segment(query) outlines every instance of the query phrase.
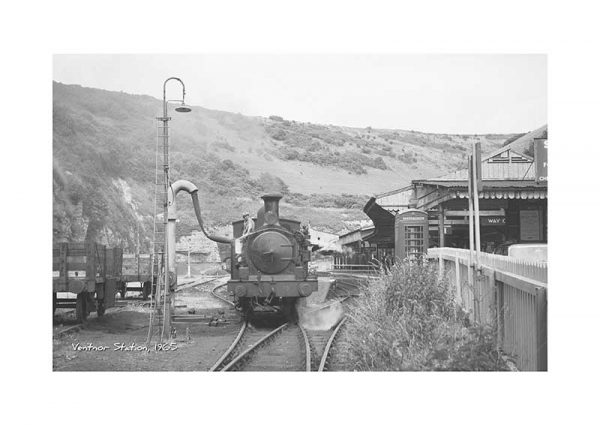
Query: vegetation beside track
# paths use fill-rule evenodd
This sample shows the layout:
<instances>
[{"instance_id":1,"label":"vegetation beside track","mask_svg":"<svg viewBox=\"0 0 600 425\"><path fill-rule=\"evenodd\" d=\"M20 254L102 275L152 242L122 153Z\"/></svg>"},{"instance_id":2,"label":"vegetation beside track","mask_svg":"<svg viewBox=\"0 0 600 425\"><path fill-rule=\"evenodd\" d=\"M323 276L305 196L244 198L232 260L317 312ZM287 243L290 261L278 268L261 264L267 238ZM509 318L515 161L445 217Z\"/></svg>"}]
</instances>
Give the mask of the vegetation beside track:
<instances>
[{"instance_id":1,"label":"vegetation beside track","mask_svg":"<svg viewBox=\"0 0 600 425\"><path fill-rule=\"evenodd\" d=\"M404 261L392 267L390 274L383 274L364 289L364 295L357 300L352 310L347 313L349 319L339 338L336 362L346 370L375 371L408 370L424 371L429 370L459 370L463 371L510 370L501 354L496 348L496 335L494 329L470 323L465 314L456 307L452 285L446 279L438 280L436 263L419 264L414 262Z\"/></svg>"}]
</instances>

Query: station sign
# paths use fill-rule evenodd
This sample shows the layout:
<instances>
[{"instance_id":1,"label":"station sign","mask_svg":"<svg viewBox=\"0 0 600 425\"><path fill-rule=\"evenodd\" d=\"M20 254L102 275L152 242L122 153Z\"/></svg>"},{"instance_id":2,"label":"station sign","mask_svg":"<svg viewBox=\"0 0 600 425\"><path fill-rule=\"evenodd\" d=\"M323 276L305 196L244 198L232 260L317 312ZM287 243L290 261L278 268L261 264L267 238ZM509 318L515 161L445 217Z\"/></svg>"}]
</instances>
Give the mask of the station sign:
<instances>
[{"instance_id":1,"label":"station sign","mask_svg":"<svg viewBox=\"0 0 600 425\"><path fill-rule=\"evenodd\" d=\"M481 225L505 225L506 223L506 218L504 217L480 217L480 221Z\"/></svg>"},{"instance_id":2,"label":"station sign","mask_svg":"<svg viewBox=\"0 0 600 425\"><path fill-rule=\"evenodd\" d=\"M502 216L484 216L480 218L480 222L481 226L501 226L506 225L506 217ZM445 219L444 222L445 226L460 225L468 225L468 217L463 218L453 219ZM435 226L439 225L439 220L429 220L430 226Z\"/></svg>"}]
</instances>

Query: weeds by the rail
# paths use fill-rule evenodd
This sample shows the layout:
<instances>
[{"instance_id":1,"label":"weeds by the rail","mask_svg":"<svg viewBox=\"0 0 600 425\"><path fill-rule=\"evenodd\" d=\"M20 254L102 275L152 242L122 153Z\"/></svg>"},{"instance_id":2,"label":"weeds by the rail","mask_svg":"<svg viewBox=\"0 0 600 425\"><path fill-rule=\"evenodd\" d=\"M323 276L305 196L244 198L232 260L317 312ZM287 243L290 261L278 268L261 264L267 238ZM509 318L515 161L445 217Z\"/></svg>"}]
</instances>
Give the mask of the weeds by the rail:
<instances>
[{"instance_id":1,"label":"weeds by the rail","mask_svg":"<svg viewBox=\"0 0 600 425\"><path fill-rule=\"evenodd\" d=\"M347 369L373 371L398 370L509 370L496 347L496 338L494 330L488 327L470 324L455 303L453 291L447 279L438 279L437 266L433 264L404 261L391 267L389 274L381 273L379 280L373 280L365 290L364 296L358 299L355 307L347 314L349 318L338 343L339 359Z\"/></svg>"}]
</instances>

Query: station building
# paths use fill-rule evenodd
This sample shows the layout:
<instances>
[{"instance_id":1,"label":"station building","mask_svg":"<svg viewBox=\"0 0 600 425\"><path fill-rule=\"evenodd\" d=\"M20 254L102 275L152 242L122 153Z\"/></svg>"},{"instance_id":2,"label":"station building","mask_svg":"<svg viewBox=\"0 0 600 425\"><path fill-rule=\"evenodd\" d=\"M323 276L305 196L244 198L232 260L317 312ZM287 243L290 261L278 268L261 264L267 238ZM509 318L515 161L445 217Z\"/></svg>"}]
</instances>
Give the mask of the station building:
<instances>
[{"instance_id":1,"label":"station building","mask_svg":"<svg viewBox=\"0 0 600 425\"><path fill-rule=\"evenodd\" d=\"M368 252L371 257L380 259L390 254L394 257L405 255L407 247L400 247L398 241L413 239L408 245L426 244L422 249L439 246L469 248L468 170L465 168L437 178L412 180L411 185L372 197L362 209L373 222L372 227L340 236L340 243L343 248L347 246L358 252ZM537 160L515 148L515 144L510 144L481 159L482 186L479 190L481 248L482 252L494 252L510 243L547 243L547 157L544 152L539 154ZM530 139L538 145L542 142L545 150L548 141L544 138ZM416 227L414 219L427 220L426 226ZM403 224L403 217L413 220Z\"/></svg>"}]
</instances>

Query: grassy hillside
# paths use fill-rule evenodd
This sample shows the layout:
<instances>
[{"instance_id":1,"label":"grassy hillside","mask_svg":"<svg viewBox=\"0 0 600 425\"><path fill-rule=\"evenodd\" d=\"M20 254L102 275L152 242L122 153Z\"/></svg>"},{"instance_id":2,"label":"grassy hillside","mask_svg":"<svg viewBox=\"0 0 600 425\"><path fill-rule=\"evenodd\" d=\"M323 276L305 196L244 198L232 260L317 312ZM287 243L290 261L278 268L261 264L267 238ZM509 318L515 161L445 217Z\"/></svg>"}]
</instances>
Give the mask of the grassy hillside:
<instances>
[{"instance_id":1,"label":"grassy hillside","mask_svg":"<svg viewBox=\"0 0 600 425\"><path fill-rule=\"evenodd\" d=\"M364 129L296 122L276 116L255 117L195 107L190 114L172 113L171 180L183 178L193 182L200 188L204 219L210 227L225 227L245 210L255 211L262 205L259 196L265 192L277 190L285 195L281 210L284 215L293 216L320 229L339 232L366 218L360 210L370 195L407 185L413 179L444 174L464 165L467 148L472 140L481 140L484 152L490 152L515 135L451 135L422 133L403 130ZM161 102L156 98L53 83L54 236L56 240L94 240L133 248L138 237L147 248L152 226L156 129L155 117L161 114ZM190 200L181 195L177 203L181 212L180 234L185 234L195 227Z\"/></svg>"}]
</instances>

